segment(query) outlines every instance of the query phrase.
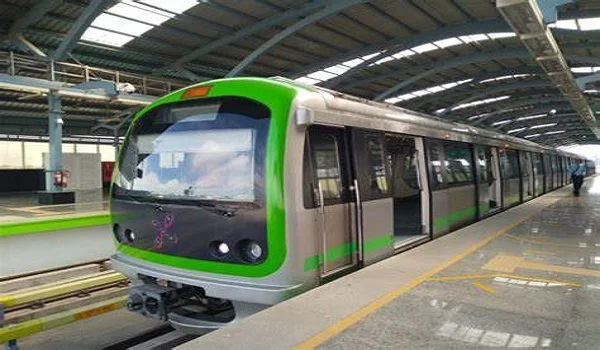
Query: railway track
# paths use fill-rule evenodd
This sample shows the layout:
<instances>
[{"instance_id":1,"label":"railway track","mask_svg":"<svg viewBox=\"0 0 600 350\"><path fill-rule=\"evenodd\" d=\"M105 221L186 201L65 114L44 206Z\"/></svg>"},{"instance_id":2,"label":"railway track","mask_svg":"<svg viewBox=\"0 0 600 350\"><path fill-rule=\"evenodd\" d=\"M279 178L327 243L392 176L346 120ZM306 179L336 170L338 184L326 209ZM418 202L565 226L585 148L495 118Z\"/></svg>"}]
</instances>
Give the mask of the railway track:
<instances>
[{"instance_id":1,"label":"railway track","mask_svg":"<svg viewBox=\"0 0 600 350\"><path fill-rule=\"evenodd\" d=\"M22 275L0 279L0 343L6 343L11 347L16 348L17 339L43 331L121 308L125 305L129 283L126 277L112 269L108 260L101 260L60 269L55 269L39 273Z\"/></svg>"},{"instance_id":2,"label":"railway track","mask_svg":"<svg viewBox=\"0 0 600 350\"><path fill-rule=\"evenodd\" d=\"M101 350L119 350L123 349L136 350L169 350L184 343L192 340L201 336L197 334L189 334L175 329L169 325L163 325L147 331L142 332L135 336L115 343L105 347Z\"/></svg>"},{"instance_id":3,"label":"railway track","mask_svg":"<svg viewBox=\"0 0 600 350\"><path fill-rule=\"evenodd\" d=\"M54 269L41 272L1 278L0 283L0 344L6 343L8 349L16 349L18 339L53 328L119 309L125 306L129 284L125 276L113 270L109 260L99 260L58 269ZM170 349L200 336L187 334L173 328L166 324L142 331L138 334L105 347L104 350L129 349L138 350L145 349Z\"/></svg>"}]
</instances>

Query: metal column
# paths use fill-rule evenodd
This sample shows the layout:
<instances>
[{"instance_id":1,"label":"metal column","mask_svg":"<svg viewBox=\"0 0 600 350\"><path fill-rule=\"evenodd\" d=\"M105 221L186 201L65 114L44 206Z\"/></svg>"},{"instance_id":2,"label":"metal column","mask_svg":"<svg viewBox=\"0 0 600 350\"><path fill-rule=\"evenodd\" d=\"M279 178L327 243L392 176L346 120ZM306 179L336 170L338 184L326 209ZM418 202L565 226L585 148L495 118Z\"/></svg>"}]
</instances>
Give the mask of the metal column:
<instances>
[{"instance_id":1,"label":"metal column","mask_svg":"<svg viewBox=\"0 0 600 350\"><path fill-rule=\"evenodd\" d=\"M49 134L49 159L46 171L46 190L50 192L62 192L62 187L54 184L53 175L55 171L60 171L63 169L62 148L62 125L63 127L62 110L60 96L56 90L51 90L48 95L49 115L49 122L48 126Z\"/></svg>"}]
</instances>

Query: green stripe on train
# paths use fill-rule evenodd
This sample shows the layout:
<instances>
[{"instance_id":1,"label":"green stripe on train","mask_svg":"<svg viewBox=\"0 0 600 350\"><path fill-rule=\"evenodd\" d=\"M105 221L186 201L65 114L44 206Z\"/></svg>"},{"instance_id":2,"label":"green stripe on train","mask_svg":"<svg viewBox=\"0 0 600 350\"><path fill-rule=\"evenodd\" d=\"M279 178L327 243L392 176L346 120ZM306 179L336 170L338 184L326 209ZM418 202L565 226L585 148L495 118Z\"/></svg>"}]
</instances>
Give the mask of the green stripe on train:
<instances>
[{"instance_id":1,"label":"green stripe on train","mask_svg":"<svg viewBox=\"0 0 600 350\"><path fill-rule=\"evenodd\" d=\"M454 212L442 218L434 219L434 230L450 228L451 223L472 217L473 219L476 214L476 207L469 207L455 212ZM333 261L350 255L356 251L356 243L347 243L331 248L326 251L327 261ZM381 236L364 242L364 252L367 253L386 247L392 246L394 241L393 234ZM310 271L318 268L323 262L323 254L319 255L316 255L306 258L304 262L304 271ZM479 205L480 212L487 212L490 208L488 204Z\"/></svg>"},{"instance_id":2,"label":"green stripe on train","mask_svg":"<svg viewBox=\"0 0 600 350\"><path fill-rule=\"evenodd\" d=\"M433 219L433 226L434 232L438 232L442 230L449 229L450 225L455 222L470 218L474 218L476 214L476 207L469 207L452 213L444 217ZM489 204L485 204L483 205L479 205L479 209L480 213L487 213L490 208Z\"/></svg>"},{"instance_id":3,"label":"green stripe on train","mask_svg":"<svg viewBox=\"0 0 600 350\"><path fill-rule=\"evenodd\" d=\"M0 236L8 236L13 235L35 233L53 231L86 227L94 226L107 225L111 223L111 219L109 214L100 214L96 215L78 217L60 218L45 220L22 222L16 222L4 224L0 224Z\"/></svg>"},{"instance_id":4,"label":"green stripe on train","mask_svg":"<svg viewBox=\"0 0 600 350\"><path fill-rule=\"evenodd\" d=\"M444 217L438 218L433 219L433 227L434 231L438 232L441 230L449 229L452 224L459 221L470 218L474 218L476 214L476 207L472 206L452 213ZM482 206L479 208L484 209L485 206Z\"/></svg>"},{"instance_id":5,"label":"green stripe on train","mask_svg":"<svg viewBox=\"0 0 600 350\"><path fill-rule=\"evenodd\" d=\"M345 243L328 249L325 254L326 258L326 261L330 262L342 258L349 256L357 251L357 246L355 242L350 243ZM393 243L393 234L388 234L371 239L364 242L364 253L366 254L386 247L390 247ZM316 255L306 258L304 262L304 271L307 272L318 268L323 262L323 256L321 253L320 255Z\"/></svg>"}]
</instances>

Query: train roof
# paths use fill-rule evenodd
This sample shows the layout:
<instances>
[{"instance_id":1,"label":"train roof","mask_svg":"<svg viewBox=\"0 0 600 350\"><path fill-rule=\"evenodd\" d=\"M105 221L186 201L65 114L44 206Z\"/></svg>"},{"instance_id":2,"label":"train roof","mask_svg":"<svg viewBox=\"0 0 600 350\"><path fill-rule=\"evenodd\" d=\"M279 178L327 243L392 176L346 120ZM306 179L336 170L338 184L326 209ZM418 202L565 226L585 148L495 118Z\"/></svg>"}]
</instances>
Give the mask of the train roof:
<instances>
[{"instance_id":1,"label":"train roof","mask_svg":"<svg viewBox=\"0 0 600 350\"><path fill-rule=\"evenodd\" d=\"M586 158L579 155L555 149L555 148L539 144L532 141L508 135L494 131L456 122L450 122L441 118L423 113L410 110L387 103L378 102L316 86L301 83L282 77L273 77L268 80L276 81L310 93L317 93L325 97L328 107L338 110L356 113L365 113L374 118L389 119L400 119L394 116L394 114L401 116L409 116L409 118L403 117L401 121L421 126L441 129L450 134L457 134L469 137L475 137L493 140L500 144L506 145L510 147L520 146L525 148L534 149L546 153L553 153L576 158Z\"/></svg>"}]
</instances>

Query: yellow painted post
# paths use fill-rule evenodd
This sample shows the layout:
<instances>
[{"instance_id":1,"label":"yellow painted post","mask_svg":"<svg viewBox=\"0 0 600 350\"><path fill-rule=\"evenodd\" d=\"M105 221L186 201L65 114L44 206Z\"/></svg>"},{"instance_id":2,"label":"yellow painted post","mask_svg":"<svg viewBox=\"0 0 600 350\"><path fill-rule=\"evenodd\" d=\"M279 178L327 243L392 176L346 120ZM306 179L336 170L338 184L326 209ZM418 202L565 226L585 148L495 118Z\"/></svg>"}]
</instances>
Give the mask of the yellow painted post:
<instances>
[{"instance_id":1,"label":"yellow painted post","mask_svg":"<svg viewBox=\"0 0 600 350\"><path fill-rule=\"evenodd\" d=\"M9 339L6 343L5 349L8 350L18 350L17 342L16 339ZM3 304L1 302L0 305L0 331L4 326L4 322L5 316L4 312L5 308Z\"/></svg>"},{"instance_id":2,"label":"yellow painted post","mask_svg":"<svg viewBox=\"0 0 600 350\"><path fill-rule=\"evenodd\" d=\"M4 328L0 328L0 343L8 342L7 349L16 350L16 339L31 335L42 331L65 325L74 322L92 317L119 309L125 305L127 297L121 296L101 302L86 306L50 315L16 324L11 324ZM11 348L11 344L15 346Z\"/></svg>"}]
</instances>

